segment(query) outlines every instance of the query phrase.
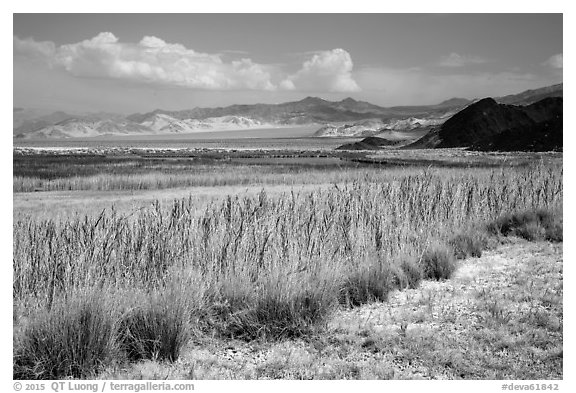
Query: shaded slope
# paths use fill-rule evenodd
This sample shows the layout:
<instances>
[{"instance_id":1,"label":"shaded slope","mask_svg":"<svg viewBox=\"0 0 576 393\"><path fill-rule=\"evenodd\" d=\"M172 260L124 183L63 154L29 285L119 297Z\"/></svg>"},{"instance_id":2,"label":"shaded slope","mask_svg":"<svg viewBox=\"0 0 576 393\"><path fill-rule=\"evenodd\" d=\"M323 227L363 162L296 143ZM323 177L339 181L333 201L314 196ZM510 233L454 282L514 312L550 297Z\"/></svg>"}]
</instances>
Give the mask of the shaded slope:
<instances>
[{"instance_id":1,"label":"shaded slope","mask_svg":"<svg viewBox=\"0 0 576 393\"><path fill-rule=\"evenodd\" d=\"M427 133L423 136L412 143L406 145L402 148L409 149L429 149L438 147L441 141L439 137L440 128L438 127L432 129Z\"/></svg>"},{"instance_id":2,"label":"shaded slope","mask_svg":"<svg viewBox=\"0 0 576 393\"><path fill-rule=\"evenodd\" d=\"M483 99L469 106L455 115L438 128L434 129L406 148L446 148L463 147L486 151L490 150L513 151L517 150L536 151L558 150L562 149L563 109L563 99L559 97L549 97L527 106L516 106L499 104L492 98Z\"/></svg>"},{"instance_id":3,"label":"shaded slope","mask_svg":"<svg viewBox=\"0 0 576 393\"><path fill-rule=\"evenodd\" d=\"M526 127L517 127L509 129L491 138L479 142L472 146L471 150L488 151L531 151L535 152L548 151L555 151L562 150L563 146L563 122L562 118L558 118L545 121Z\"/></svg>"},{"instance_id":4,"label":"shaded slope","mask_svg":"<svg viewBox=\"0 0 576 393\"><path fill-rule=\"evenodd\" d=\"M485 98L471 105L458 113L444 123L440 128L439 136L440 142L437 147L445 148L458 147L467 147L498 134L509 128L527 126L533 124L533 120L519 107L498 104L493 98Z\"/></svg>"}]
</instances>

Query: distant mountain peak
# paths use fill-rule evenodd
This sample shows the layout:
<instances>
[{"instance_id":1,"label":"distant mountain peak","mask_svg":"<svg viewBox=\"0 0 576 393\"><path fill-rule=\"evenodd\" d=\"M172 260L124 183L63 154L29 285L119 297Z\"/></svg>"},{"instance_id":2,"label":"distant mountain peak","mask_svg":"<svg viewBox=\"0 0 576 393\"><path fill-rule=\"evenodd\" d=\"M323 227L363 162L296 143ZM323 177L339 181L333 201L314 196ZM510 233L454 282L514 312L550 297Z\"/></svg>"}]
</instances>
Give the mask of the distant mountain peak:
<instances>
[{"instance_id":1,"label":"distant mountain peak","mask_svg":"<svg viewBox=\"0 0 576 393\"><path fill-rule=\"evenodd\" d=\"M344 99L340 102L343 104L354 104L358 102L358 101L350 97L348 97Z\"/></svg>"},{"instance_id":2,"label":"distant mountain peak","mask_svg":"<svg viewBox=\"0 0 576 393\"><path fill-rule=\"evenodd\" d=\"M480 108L498 106L498 103L492 97L488 97L479 100L473 104L469 107L470 109L475 108L473 109Z\"/></svg>"},{"instance_id":3,"label":"distant mountain peak","mask_svg":"<svg viewBox=\"0 0 576 393\"><path fill-rule=\"evenodd\" d=\"M328 101L318 97L308 96L299 102L304 103L323 103Z\"/></svg>"}]
</instances>

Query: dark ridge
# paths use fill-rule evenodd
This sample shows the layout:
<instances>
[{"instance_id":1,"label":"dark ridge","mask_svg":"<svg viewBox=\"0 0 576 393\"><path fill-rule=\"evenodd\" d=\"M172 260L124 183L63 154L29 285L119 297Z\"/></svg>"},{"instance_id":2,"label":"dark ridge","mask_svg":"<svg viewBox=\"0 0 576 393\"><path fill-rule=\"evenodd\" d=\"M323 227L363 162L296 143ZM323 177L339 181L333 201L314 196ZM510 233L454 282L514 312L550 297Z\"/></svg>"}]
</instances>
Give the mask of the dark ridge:
<instances>
[{"instance_id":1,"label":"dark ridge","mask_svg":"<svg viewBox=\"0 0 576 393\"><path fill-rule=\"evenodd\" d=\"M423 136L412 143L409 144L402 147L404 149L423 149L434 148L438 146L440 142L439 135L440 127L434 127L427 133Z\"/></svg>"},{"instance_id":2,"label":"dark ridge","mask_svg":"<svg viewBox=\"0 0 576 393\"><path fill-rule=\"evenodd\" d=\"M441 126L433 130L406 148L444 148L463 147L486 151L539 151L562 150L563 142L562 136L563 124L563 97L548 97L535 103L525 106L517 106L498 104L493 98L485 98L467 107L450 118Z\"/></svg>"},{"instance_id":3,"label":"dark ridge","mask_svg":"<svg viewBox=\"0 0 576 393\"><path fill-rule=\"evenodd\" d=\"M394 146L400 143L400 141L392 141L387 139L376 137L368 137L358 142L342 145L335 150L376 150L382 147L390 146Z\"/></svg>"},{"instance_id":4,"label":"dark ridge","mask_svg":"<svg viewBox=\"0 0 576 393\"><path fill-rule=\"evenodd\" d=\"M519 107L510 106L499 104L492 98L485 98L471 105L459 112L449 119L441 126L439 134L440 144L437 146L441 148L462 147L468 147L482 140L496 135L509 128L527 126L533 124L533 120Z\"/></svg>"},{"instance_id":5,"label":"dark ridge","mask_svg":"<svg viewBox=\"0 0 576 393\"><path fill-rule=\"evenodd\" d=\"M492 138L480 141L471 147L471 150L486 151L529 151L533 152L554 151L563 151L563 121L561 117L549 120L525 127L517 127L506 130Z\"/></svg>"}]
</instances>

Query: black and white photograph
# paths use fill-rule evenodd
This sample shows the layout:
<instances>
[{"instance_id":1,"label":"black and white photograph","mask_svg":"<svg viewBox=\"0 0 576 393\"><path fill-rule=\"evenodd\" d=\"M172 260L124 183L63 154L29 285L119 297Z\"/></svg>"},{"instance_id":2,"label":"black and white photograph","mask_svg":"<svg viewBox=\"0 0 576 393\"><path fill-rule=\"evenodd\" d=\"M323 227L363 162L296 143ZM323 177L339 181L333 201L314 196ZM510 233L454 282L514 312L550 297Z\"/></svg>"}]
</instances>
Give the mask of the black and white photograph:
<instances>
[{"instance_id":1,"label":"black and white photograph","mask_svg":"<svg viewBox=\"0 0 576 393\"><path fill-rule=\"evenodd\" d=\"M135 5L130 13L13 13L12 254L12 383L14 391L204 390L203 380L446 380L503 381L486 390L561 390L564 376L563 251L563 13L451 13L317 13L190 13L139 13Z\"/></svg>"}]
</instances>

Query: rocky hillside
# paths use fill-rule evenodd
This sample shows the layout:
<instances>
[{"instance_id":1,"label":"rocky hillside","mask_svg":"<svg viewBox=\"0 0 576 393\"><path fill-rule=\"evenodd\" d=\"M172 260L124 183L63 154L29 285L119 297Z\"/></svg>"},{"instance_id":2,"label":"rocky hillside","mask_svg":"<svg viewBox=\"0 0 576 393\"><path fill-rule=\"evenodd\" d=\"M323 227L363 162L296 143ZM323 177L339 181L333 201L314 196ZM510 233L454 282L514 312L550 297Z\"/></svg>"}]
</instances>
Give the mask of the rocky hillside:
<instances>
[{"instance_id":1,"label":"rocky hillside","mask_svg":"<svg viewBox=\"0 0 576 393\"><path fill-rule=\"evenodd\" d=\"M15 137L19 138L34 139L57 138L71 138L94 137L106 135L125 135L144 134L149 133L149 129L139 124L125 120L109 120L81 119L73 118L62 121L56 124L47 126L31 132L15 134Z\"/></svg>"},{"instance_id":2,"label":"rocky hillside","mask_svg":"<svg viewBox=\"0 0 576 393\"><path fill-rule=\"evenodd\" d=\"M468 147L482 140L496 135L509 128L527 126L533 124L533 120L529 116L522 107L509 105L499 104L492 98L485 98L469 106L446 121L441 127L439 133L440 143L437 147Z\"/></svg>"},{"instance_id":3,"label":"rocky hillside","mask_svg":"<svg viewBox=\"0 0 576 393\"><path fill-rule=\"evenodd\" d=\"M158 113L142 122L141 124L157 133L186 133L202 131L219 130L228 130L250 128L274 127L270 123L264 123L257 120L239 116L227 116L208 118L202 120L196 119L178 119L165 114Z\"/></svg>"},{"instance_id":4,"label":"rocky hillside","mask_svg":"<svg viewBox=\"0 0 576 393\"><path fill-rule=\"evenodd\" d=\"M347 124L327 124L317 130L314 136L321 137L358 137L373 136L388 131L414 131L428 129L434 126L441 124L457 112L453 110L439 110L433 109L429 115L418 117L396 117L389 119L375 119Z\"/></svg>"},{"instance_id":5,"label":"rocky hillside","mask_svg":"<svg viewBox=\"0 0 576 393\"><path fill-rule=\"evenodd\" d=\"M563 151L563 121L562 116L534 124L527 127L516 127L506 130L492 138L482 140L471 147L472 150L487 151Z\"/></svg>"},{"instance_id":6,"label":"rocky hillside","mask_svg":"<svg viewBox=\"0 0 576 393\"><path fill-rule=\"evenodd\" d=\"M367 120L349 124L326 124L315 132L313 136L320 137L360 137L373 135L385 127L385 123L379 119L370 119Z\"/></svg>"},{"instance_id":7,"label":"rocky hillside","mask_svg":"<svg viewBox=\"0 0 576 393\"><path fill-rule=\"evenodd\" d=\"M121 135L153 135L201 132L216 130L232 130L252 128L274 127L271 125L247 118L234 116L227 116L216 118L209 118L201 120L193 119L186 119L182 120L173 118L167 115L158 113L139 123L126 119L110 120L112 119L101 120L90 118L73 118L51 125L47 125L42 128L16 134L17 138L35 139L54 138L76 138Z\"/></svg>"},{"instance_id":8,"label":"rocky hillside","mask_svg":"<svg viewBox=\"0 0 576 393\"><path fill-rule=\"evenodd\" d=\"M549 97L527 106L518 106L499 104L492 98L483 99L467 107L449 119L442 125L434 129L414 143L406 147L413 148L440 148L465 147L480 150L521 151L537 151L558 150L562 148L563 110L563 99L559 97Z\"/></svg>"}]
</instances>

